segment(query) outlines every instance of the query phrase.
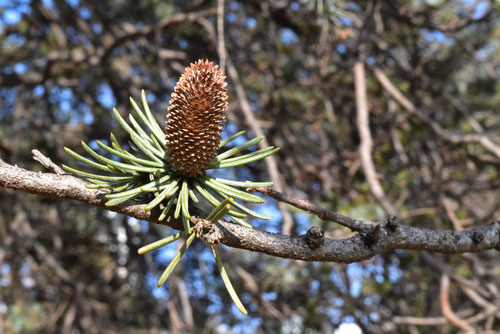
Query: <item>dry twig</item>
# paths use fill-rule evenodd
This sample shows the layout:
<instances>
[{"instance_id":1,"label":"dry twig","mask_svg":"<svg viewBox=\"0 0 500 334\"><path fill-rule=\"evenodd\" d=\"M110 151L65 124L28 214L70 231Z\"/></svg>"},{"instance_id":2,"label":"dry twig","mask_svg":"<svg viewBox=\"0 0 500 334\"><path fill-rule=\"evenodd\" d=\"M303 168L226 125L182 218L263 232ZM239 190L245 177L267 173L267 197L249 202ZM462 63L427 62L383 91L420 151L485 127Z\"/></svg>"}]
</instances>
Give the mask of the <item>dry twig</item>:
<instances>
[{"instance_id":1,"label":"dry twig","mask_svg":"<svg viewBox=\"0 0 500 334\"><path fill-rule=\"evenodd\" d=\"M363 172L373 194L385 211L391 215L397 215L397 210L387 197L377 177L377 175L372 157L372 150L373 142L369 126L369 117L368 104L366 90L366 77L363 62L359 61L354 66L354 76L357 113L357 126L359 134L361 140L359 148L360 158Z\"/></svg>"},{"instance_id":2,"label":"dry twig","mask_svg":"<svg viewBox=\"0 0 500 334\"><path fill-rule=\"evenodd\" d=\"M442 311L444 316L454 325L462 329L468 334L474 333L473 328L466 322L461 319L452 309L450 305L449 298L449 291L450 279L448 275L444 274L441 277L441 288L440 299Z\"/></svg>"},{"instance_id":3,"label":"dry twig","mask_svg":"<svg viewBox=\"0 0 500 334\"><path fill-rule=\"evenodd\" d=\"M482 134L455 134L441 127L438 123L434 121L417 109L413 103L408 99L395 87L387 76L379 69L375 68L374 73L376 78L389 95L393 98L410 113L414 115L423 122L428 125L433 132L442 139L453 144L461 144L474 143L479 144L499 159L500 159L500 146L493 142L489 136Z\"/></svg>"}]
</instances>

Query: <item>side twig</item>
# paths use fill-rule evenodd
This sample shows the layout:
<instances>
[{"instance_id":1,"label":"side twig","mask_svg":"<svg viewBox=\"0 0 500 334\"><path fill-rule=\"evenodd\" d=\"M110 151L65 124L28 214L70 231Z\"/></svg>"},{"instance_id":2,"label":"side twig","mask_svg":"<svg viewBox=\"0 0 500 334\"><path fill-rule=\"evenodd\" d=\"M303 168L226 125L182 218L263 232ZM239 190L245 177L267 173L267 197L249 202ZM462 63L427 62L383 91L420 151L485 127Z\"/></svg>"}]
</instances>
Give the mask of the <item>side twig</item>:
<instances>
[{"instance_id":1,"label":"side twig","mask_svg":"<svg viewBox=\"0 0 500 334\"><path fill-rule=\"evenodd\" d=\"M37 149L33 149L32 151L33 157L34 160L40 162L44 167L57 174L60 175L67 174L64 170L54 163L53 163L51 159L45 156L39 151Z\"/></svg>"},{"instance_id":2,"label":"side twig","mask_svg":"<svg viewBox=\"0 0 500 334\"><path fill-rule=\"evenodd\" d=\"M367 231L371 229L375 226L376 222L356 220L332 211L324 209L306 200L296 199L277 191L269 188L247 188L247 191L256 191L262 194L273 198L281 202L287 203L295 207L317 216L323 220L334 222L349 228L353 231Z\"/></svg>"}]
</instances>

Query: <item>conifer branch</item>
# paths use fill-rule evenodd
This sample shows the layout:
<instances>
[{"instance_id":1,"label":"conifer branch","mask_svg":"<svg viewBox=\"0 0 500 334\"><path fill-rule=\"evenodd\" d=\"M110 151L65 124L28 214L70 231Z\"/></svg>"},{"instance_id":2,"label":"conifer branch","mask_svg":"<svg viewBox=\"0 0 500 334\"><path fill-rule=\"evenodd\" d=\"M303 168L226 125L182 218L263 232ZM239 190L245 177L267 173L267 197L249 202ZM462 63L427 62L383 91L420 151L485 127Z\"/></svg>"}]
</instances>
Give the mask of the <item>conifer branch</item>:
<instances>
[{"instance_id":1,"label":"conifer branch","mask_svg":"<svg viewBox=\"0 0 500 334\"><path fill-rule=\"evenodd\" d=\"M222 232L221 243L231 247L264 253L273 256L308 261L318 261L347 263L365 260L390 249L408 249L450 254L485 251L491 249L500 250L500 221L495 221L482 227L471 230L462 231L421 229L398 223L391 218L384 222L364 222L373 226L380 226L377 234L372 231L358 233L350 238L338 240L326 238L319 247L311 248L305 235L296 237L247 228L224 220L219 220L216 225ZM109 190L85 188L85 182L70 175L58 175L51 173L36 173L6 163L0 160L0 187L25 192L46 197L75 200L149 222L167 225L179 230L183 230L182 219L174 219L172 213L160 222L159 217L162 210L156 209L149 211L144 210L145 204L133 200L111 207L106 207L107 200L104 196L109 193ZM198 219L206 213L194 209L192 219Z\"/></svg>"}]
</instances>

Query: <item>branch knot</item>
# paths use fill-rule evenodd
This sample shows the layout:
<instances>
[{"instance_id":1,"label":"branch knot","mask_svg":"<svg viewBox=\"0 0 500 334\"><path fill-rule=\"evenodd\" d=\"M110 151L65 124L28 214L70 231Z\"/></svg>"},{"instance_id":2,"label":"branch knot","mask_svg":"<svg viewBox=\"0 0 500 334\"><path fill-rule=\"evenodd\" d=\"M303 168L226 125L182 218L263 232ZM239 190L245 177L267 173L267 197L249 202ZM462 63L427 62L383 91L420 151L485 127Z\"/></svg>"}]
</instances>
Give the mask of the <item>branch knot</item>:
<instances>
[{"instance_id":1,"label":"branch knot","mask_svg":"<svg viewBox=\"0 0 500 334\"><path fill-rule=\"evenodd\" d=\"M306 232L305 238L306 242L311 249L315 249L320 247L324 242L325 238L324 237L324 231L323 227L316 225L308 229L307 234Z\"/></svg>"},{"instance_id":2,"label":"branch knot","mask_svg":"<svg viewBox=\"0 0 500 334\"><path fill-rule=\"evenodd\" d=\"M484 234L480 233L482 232L475 231L472 235L472 239L474 243L478 244L484 240Z\"/></svg>"},{"instance_id":3,"label":"branch knot","mask_svg":"<svg viewBox=\"0 0 500 334\"><path fill-rule=\"evenodd\" d=\"M367 246L370 246L374 244L378 241L380 233L381 225L379 224L378 223L375 227L364 236L364 241Z\"/></svg>"},{"instance_id":4,"label":"branch knot","mask_svg":"<svg viewBox=\"0 0 500 334\"><path fill-rule=\"evenodd\" d=\"M391 232L395 232L398 228L399 224L399 218L396 216L388 216L386 222L386 226Z\"/></svg>"},{"instance_id":5,"label":"branch knot","mask_svg":"<svg viewBox=\"0 0 500 334\"><path fill-rule=\"evenodd\" d=\"M192 217L191 220L195 224L194 229L197 237L203 240L206 244L210 245L214 245L219 244L224 236L223 232L221 230L217 224L214 224L208 220L203 219L198 217Z\"/></svg>"}]
</instances>

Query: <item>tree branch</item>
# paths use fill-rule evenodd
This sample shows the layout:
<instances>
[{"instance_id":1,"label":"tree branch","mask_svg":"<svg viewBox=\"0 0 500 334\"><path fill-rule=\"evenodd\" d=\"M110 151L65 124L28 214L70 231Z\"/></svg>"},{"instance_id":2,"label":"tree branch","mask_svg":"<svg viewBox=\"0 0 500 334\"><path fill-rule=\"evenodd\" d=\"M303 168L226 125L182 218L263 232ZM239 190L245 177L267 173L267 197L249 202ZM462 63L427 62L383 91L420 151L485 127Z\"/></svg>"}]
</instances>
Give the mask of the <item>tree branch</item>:
<instances>
[{"instance_id":1,"label":"tree branch","mask_svg":"<svg viewBox=\"0 0 500 334\"><path fill-rule=\"evenodd\" d=\"M227 62L228 74L235 86L236 94L245 118L245 121L258 137L265 135L255 116L248 100L243 86L240 80L235 66L229 56L227 56ZM283 191L284 186L278 169L278 165L275 157L272 155L265 159L267 170L275 187L280 191ZM282 226L282 234L291 234L294 224L292 215L290 213L284 205L278 204L279 208L282 214L283 223ZM258 144L260 149L263 149L270 146L265 136Z\"/></svg>"},{"instance_id":2,"label":"tree branch","mask_svg":"<svg viewBox=\"0 0 500 334\"><path fill-rule=\"evenodd\" d=\"M61 175L65 174L65 172L62 168L57 165L49 158L45 156L39 151L35 149L32 150L33 159L41 164L46 168L50 170L59 175Z\"/></svg>"},{"instance_id":3,"label":"tree branch","mask_svg":"<svg viewBox=\"0 0 500 334\"><path fill-rule=\"evenodd\" d=\"M377 80L389 95L411 114L415 115L418 119L424 123L438 136L445 141L455 144L462 144L473 143L481 145L485 149L500 159L500 146L493 141L491 137L483 134L460 134L452 133L442 127L436 122L417 109L415 105L407 98L395 87L387 76L379 68L374 68L373 72Z\"/></svg>"},{"instance_id":4,"label":"tree branch","mask_svg":"<svg viewBox=\"0 0 500 334\"><path fill-rule=\"evenodd\" d=\"M445 317L454 325L460 328L465 331L465 333L469 334L474 333L473 329L468 323L463 320L452 310L449 299L449 290L450 280L448 275L442 273L441 280L441 287L440 300L442 312Z\"/></svg>"},{"instance_id":5,"label":"tree branch","mask_svg":"<svg viewBox=\"0 0 500 334\"><path fill-rule=\"evenodd\" d=\"M373 141L370 129L369 122L368 100L366 90L366 79L364 65L363 61L357 61L354 66L354 76L356 103L357 115L357 127L360 137L359 154L363 172L373 194L386 212L392 215L396 215L397 210L387 197L379 180L378 179L374 163L372 157L372 153Z\"/></svg>"},{"instance_id":6,"label":"tree branch","mask_svg":"<svg viewBox=\"0 0 500 334\"><path fill-rule=\"evenodd\" d=\"M53 52L48 56L46 64L41 68L21 74L14 73L0 75L0 86L11 87L22 84L27 85L35 85L44 83L47 79L58 76L65 72L69 69L85 63L92 67L103 64L116 48L129 41L144 37L152 36L157 31L162 31L176 24L185 24L194 22L202 18L216 14L216 9L210 9L191 13L178 13L161 20L155 25L151 25L143 27L138 27L128 23L124 23L118 28L119 32L116 36L109 33L104 35L101 39L104 42L97 46L79 47L70 49L65 48L60 51Z\"/></svg>"},{"instance_id":7,"label":"tree branch","mask_svg":"<svg viewBox=\"0 0 500 334\"><path fill-rule=\"evenodd\" d=\"M323 220L334 222L349 228L354 231L365 232L372 229L376 226L377 222L356 220L342 215L338 213L324 209L306 200L295 199L284 194L269 188L247 188L247 191L256 191L279 201L290 204L309 213L317 216Z\"/></svg>"},{"instance_id":8,"label":"tree branch","mask_svg":"<svg viewBox=\"0 0 500 334\"><path fill-rule=\"evenodd\" d=\"M226 221L220 221L216 224L223 234L221 242L227 246L259 252L278 257L310 261L322 261L347 263L366 260L388 249L409 249L452 254L470 252L476 252L495 248L500 249L500 220L474 230L462 231L420 229L397 223L393 219L383 222L356 221L362 226L376 226L366 232L359 233L348 239L336 240L325 238L323 244L313 249L308 243L305 236L295 237L246 228ZM83 181L70 175L58 175L50 173L35 173L6 163L0 160L0 187L16 190L47 197L75 200L142 220L167 225L177 229L182 229L182 223L170 216L160 223L158 219L161 210L144 211L144 205L133 200L114 207L105 207L107 190L87 189ZM337 222L348 222L349 218L325 210L325 215ZM276 195L276 200L285 197Z\"/></svg>"},{"instance_id":9,"label":"tree branch","mask_svg":"<svg viewBox=\"0 0 500 334\"><path fill-rule=\"evenodd\" d=\"M264 137L258 144L259 149L263 149L270 146L265 136L262 128L255 116L253 112L237 70L230 56L225 49L220 48L220 51L224 51L224 55L227 69L227 74L233 83L235 88L236 94L239 104L244 116L245 122L248 127L252 129L257 137L264 136ZM277 162L273 154L265 159L266 168L275 188L283 192L283 183L278 168ZM282 214L282 234L291 234L294 224L293 218L291 214L283 203L278 203L278 206ZM212 24L206 20L200 19L199 22L219 51L219 46L215 30Z\"/></svg>"}]
</instances>

